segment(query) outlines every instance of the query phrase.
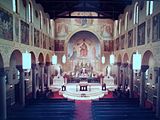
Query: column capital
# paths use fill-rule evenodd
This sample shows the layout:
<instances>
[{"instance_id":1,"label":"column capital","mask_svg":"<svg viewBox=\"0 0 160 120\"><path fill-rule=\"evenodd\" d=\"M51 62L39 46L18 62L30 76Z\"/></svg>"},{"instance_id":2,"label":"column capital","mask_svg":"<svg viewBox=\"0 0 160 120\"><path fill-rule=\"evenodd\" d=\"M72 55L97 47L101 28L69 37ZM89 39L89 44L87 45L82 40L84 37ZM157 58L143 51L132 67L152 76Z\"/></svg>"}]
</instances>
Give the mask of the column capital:
<instances>
[{"instance_id":1,"label":"column capital","mask_svg":"<svg viewBox=\"0 0 160 120\"><path fill-rule=\"evenodd\" d=\"M16 67L21 73L23 70L23 69L22 65L16 65Z\"/></svg>"},{"instance_id":2,"label":"column capital","mask_svg":"<svg viewBox=\"0 0 160 120\"><path fill-rule=\"evenodd\" d=\"M46 62L46 66L50 66L51 64L51 62Z\"/></svg>"},{"instance_id":3,"label":"column capital","mask_svg":"<svg viewBox=\"0 0 160 120\"><path fill-rule=\"evenodd\" d=\"M5 76L5 72L4 68L0 68L0 75L1 77Z\"/></svg>"},{"instance_id":4,"label":"column capital","mask_svg":"<svg viewBox=\"0 0 160 120\"><path fill-rule=\"evenodd\" d=\"M146 70L150 67L147 65L141 65L141 70L142 72L146 72Z\"/></svg>"},{"instance_id":5,"label":"column capital","mask_svg":"<svg viewBox=\"0 0 160 120\"><path fill-rule=\"evenodd\" d=\"M131 69L133 69L133 64L128 64L128 67Z\"/></svg>"},{"instance_id":6,"label":"column capital","mask_svg":"<svg viewBox=\"0 0 160 120\"><path fill-rule=\"evenodd\" d=\"M116 66L121 66L121 62L118 62L114 64L118 65Z\"/></svg>"},{"instance_id":7,"label":"column capital","mask_svg":"<svg viewBox=\"0 0 160 120\"><path fill-rule=\"evenodd\" d=\"M36 69L37 65L35 64L33 64L31 65L32 69Z\"/></svg>"},{"instance_id":8,"label":"column capital","mask_svg":"<svg viewBox=\"0 0 160 120\"><path fill-rule=\"evenodd\" d=\"M123 63L122 65L123 67L127 67L128 65L128 63Z\"/></svg>"},{"instance_id":9,"label":"column capital","mask_svg":"<svg viewBox=\"0 0 160 120\"><path fill-rule=\"evenodd\" d=\"M39 63L40 68L41 67L44 67L45 64L43 63Z\"/></svg>"}]
</instances>

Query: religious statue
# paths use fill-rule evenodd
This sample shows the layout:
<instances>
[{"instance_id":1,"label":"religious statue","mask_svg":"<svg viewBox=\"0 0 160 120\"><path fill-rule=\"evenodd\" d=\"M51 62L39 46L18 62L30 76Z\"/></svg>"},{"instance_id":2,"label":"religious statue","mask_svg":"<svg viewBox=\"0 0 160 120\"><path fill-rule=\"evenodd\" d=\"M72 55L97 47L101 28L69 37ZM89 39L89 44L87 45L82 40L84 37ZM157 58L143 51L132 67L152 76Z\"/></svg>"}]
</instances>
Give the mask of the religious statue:
<instances>
[{"instance_id":1,"label":"religious statue","mask_svg":"<svg viewBox=\"0 0 160 120\"><path fill-rule=\"evenodd\" d=\"M58 71L58 75L56 76L61 76L60 71L61 73L61 69L60 66L58 66L57 71Z\"/></svg>"},{"instance_id":2,"label":"religious statue","mask_svg":"<svg viewBox=\"0 0 160 120\"><path fill-rule=\"evenodd\" d=\"M107 66L106 71L107 76L110 76L110 72L111 70L110 66Z\"/></svg>"},{"instance_id":3,"label":"religious statue","mask_svg":"<svg viewBox=\"0 0 160 120\"><path fill-rule=\"evenodd\" d=\"M80 56L82 57L86 57L88 53L87 46L85 43L85 40L83 40L83 43L80 47Z\"/></svg>"}]
</instances>

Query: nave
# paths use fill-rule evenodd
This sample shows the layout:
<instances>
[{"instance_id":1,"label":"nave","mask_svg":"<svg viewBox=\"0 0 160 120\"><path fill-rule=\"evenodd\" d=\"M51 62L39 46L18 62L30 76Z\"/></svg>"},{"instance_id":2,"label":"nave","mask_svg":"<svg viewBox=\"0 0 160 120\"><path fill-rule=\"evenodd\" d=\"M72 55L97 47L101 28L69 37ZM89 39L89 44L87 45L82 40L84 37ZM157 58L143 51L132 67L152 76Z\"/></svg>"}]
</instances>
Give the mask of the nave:
<instances>
[{"instance_id":1,"label":"nave","mask_svg":"<svg viewBox=\"0 0 160 120\"><path fill-rule=\"evenodd\" d=\"M94 119L128 120L137 119L156 120L154 116L160 119L160 28L160 0L69 0L0 0L0 120L28 120L39 119L37 120L60 119L87 120ZM126 97L119 92L116 98L111 95L114 90L120 88L120 92L126 92ZM50 92L46 94L47 98L42 95L47 88ZM54 95L50 95L53 91Z\"/></svg>"},{"instance_id":2,"label":"nave","mask_svg":"<svg viewBox=\"0 0 160 120\"><path fill-rule=\"evenodd\" d=\"M125 98L112 98L114 97L107 95L111 98L104 97L106 98L101 98L98 100L80 100L82 101L74 100L69 100L65 98L42 98L38 100L32 101L27 105L25 106L27 107L21 108L15 107L9 111L8 112L8 118L7 120L54 120L66 120L64 119L71 120L159 120L155 118L154 112L153 112L149 109L139 107L139 103L138 99L134 98L135 99Z\"/></svg>"}]
</instances>

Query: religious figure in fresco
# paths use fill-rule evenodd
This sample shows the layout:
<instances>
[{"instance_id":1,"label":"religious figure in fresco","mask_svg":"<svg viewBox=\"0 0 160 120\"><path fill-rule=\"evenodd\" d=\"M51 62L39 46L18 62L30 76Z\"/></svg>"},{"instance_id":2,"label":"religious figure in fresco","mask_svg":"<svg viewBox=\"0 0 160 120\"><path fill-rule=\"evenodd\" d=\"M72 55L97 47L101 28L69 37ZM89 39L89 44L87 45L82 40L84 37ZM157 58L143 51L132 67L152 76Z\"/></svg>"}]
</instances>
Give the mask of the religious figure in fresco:
<instances>
[{"instance_id":1,"label":"religious figure in fresco","mask_svg":"<svg viewBox=\"0 0 160 120\"><path fill-rule=\"evenodd\" d=\"M75 47L73 47L73 52L71 56L71 59L74 60L77 58L77 51Z\"/></svg>"},{"instance_id":2,"label":"religious figure in fresco","mask_svg":"<svg viewBox=\"0 0 160 120\"><path fill-rule=\"evenodd\" d=\"M103 25L102 28L102 32L101 33L102 37L106 38L111 37L111 33L112 33L110 26L106 25Z\"/></svg>"},{"instance_id":3,"label":"religious figure in fresco","mask_svg":"<svg viewBox=\"0 0 160 120\"><path fill-rule=\"evenodd\" d=\"M57 26L57 35L63 37L67 35L68 31L67 25L63 23L59 24Z\"/></svg>"},{"instance_id":4,"label":"religious figure in fresco","mask_svg":"<svg viewBox=\"0 0 160 120\"><path fill-rule=\"evenodd\" d=\"M85 44L85 40L83 40L83 42L81 46L80 47L80 56L82 57L86 57L88 53L87 45Z\"/></svg>"},{"instance_id":5,"label":"religious figure in fresco","mask_svg":"<svg viewBox=\"0 0 160 120\"><path fill-rule=\"evenodd\" d=\"M96 49L94 45L93 50L93 58L96 58Z\"/></svg>"}]
</instances>

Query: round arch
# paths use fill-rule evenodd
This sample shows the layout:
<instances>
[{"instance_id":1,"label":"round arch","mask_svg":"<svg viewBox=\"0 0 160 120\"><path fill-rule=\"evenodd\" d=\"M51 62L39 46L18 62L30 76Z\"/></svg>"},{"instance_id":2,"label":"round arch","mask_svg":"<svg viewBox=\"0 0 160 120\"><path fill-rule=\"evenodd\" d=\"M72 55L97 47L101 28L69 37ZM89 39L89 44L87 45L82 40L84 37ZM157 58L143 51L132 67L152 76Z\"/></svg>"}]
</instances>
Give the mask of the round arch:
<instances>
[{"instance_id":1,"label":"round arch","mask_svg":"<svg viewBox=\"0 0 160 120\"><path fill-rule=\"evenodd\" d=\"M129 62L129 58L127 53L125 53L123 57L123 63L128 63Z\"/></svg>"},{"instance_id":2,"label":"round arch","mask_svg":"<svg viewBox=\"0 0 160 120\"><path fill-rule=\"evenodd\" d=\"M75 31L68 35L67 39L66 40L66 45L72 37L73 36L77 33L81 32L82 31L90 32L91 33L96 36L98 40L101 40L101 38L97 33L92 30L88 29L87 30L83 29L79 29Z\"/></svg>"},{"instance_id":3,"label":"round arch","mask_svg":"<svg viewBox=\"0 0 160 120\"><path fill-rule=\"evenodd\" d=\"M48 54L47 53L45 61L46 63L50 63L51 61L50 55Z\"/></svg>"},{"instance_id":4,"label":"round arch","mask_svg":"<svg viewBox=\"0 0 160 120\"><path fill-rule=\"evenodd\" d=\"M44 63L44 57L43 53L40 53L38 57L38 62L40 63Z\"/></svg>"},{"instance_id":5,"label":"round arch","mask_svg":"<svg viewBox=\"0 0 160 120\"><path fill-rule=\"evenodd\" d=\"M36 59L35 55L33 51L29 52L31 53L31 62L32 64L36 64Z\"/></svg>"},{"instance_id":6,"label":"round arch","mask_svg":"<svg viewBox=\"0 0 160 120\"><path fill-rule=\"evenodd\" d=\"M149 65L153 66L154 64L154 60L153 53L149 50L145 51L145 53L143 54L142 61L142 65L148 65L151 66Z\"/></svg>"},{"instance_id":7,"label":"round arch","mask_svg":"<svg viewBox=\"0 0 160 120\"><path fill-rule=\"evenodd\" d=\"M122 59L121 54L118 54L117 61L117 62L122 63Z\"/></svg>"},{"instance_id":8,"label":"round arch","mask_svg":"<svg viewBox=\"0 0 160 120\"><path fill-rule=\"evenodd\" d=\"M101 55L102 50L101 52L102 45L101 47L101 42L95 34L89 31L84 30L82 31L76 32L69 40L67 44L66 43L67 52L67 56L69 60L70 58L69 64L72 64L71 69L75 69L73 68L77 66L75 65L80 65L80 64L84 66L89 66L89 65L95 68L95 71L99 71L100 70L100 66L99 68L101 61L100 63Z\"/></svg>"},{"instance_id":9,"label":"round arch","mask_svg":"<svg viewBox=\"0 0 160 120\"><path fill-rule=\"evenodd\" d=\"M17 50L15 50L11 53L10 60L10 66L17 65L22 65L22 55L21 51L16 49Z\"/></svg>"}]
</instances>

